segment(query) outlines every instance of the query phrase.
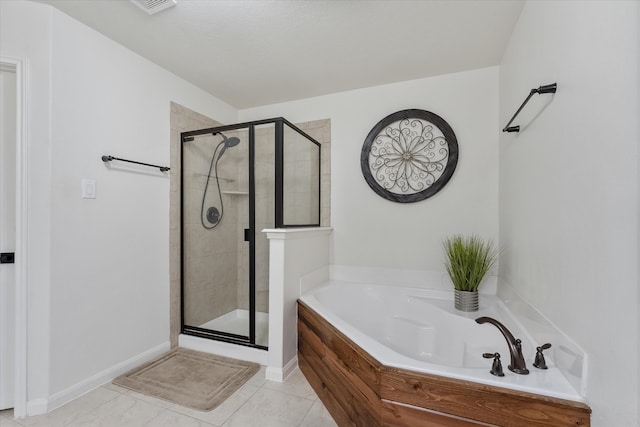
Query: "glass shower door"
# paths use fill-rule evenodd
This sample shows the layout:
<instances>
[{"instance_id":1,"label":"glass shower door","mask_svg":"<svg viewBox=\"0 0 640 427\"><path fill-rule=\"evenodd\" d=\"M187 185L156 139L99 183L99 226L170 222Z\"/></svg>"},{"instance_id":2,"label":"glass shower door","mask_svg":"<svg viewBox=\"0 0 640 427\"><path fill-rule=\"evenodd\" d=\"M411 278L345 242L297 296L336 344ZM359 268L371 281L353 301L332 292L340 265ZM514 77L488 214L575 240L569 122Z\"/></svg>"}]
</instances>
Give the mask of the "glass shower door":
<instances>
[{"instance_id":1,"label":"glass shower door","mask_svg":"<svg viewBox=\"0 0 640 427\"><path fill-rule=\"evenodd\" d=\"M182 155L182 299L183 333L214 338L225 341L251 343L253 315L248 301L251 291L250 243L251 239L249 175L250 165L249 129L242 128L222 131L205 132L197 135L183 136Z\"/></svg>"},{"instance_id":2,"label":"glass shower door","mask_svg":"<svg viewBox=\"0 0 640 427\"><path fill-rule=\"evenodd\" d=\"M263 230L271 228L320 226L320 143L282 117L181 133L181 209L182 261L181 270L182 308L182 333L266 349L269 341L269 243Z\"/></svg>"}]
</instances>

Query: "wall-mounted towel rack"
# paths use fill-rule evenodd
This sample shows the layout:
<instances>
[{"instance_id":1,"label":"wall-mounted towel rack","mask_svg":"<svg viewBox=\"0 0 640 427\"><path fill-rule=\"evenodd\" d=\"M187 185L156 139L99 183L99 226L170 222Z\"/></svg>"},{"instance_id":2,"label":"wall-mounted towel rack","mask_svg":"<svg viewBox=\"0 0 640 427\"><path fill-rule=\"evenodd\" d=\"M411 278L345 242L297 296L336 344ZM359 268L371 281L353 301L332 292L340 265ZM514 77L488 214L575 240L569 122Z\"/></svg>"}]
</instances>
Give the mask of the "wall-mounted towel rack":
<instances>
[{"instance_id":1,"label":"wall-mounted towel rack","mask_svg":"<svg viewBox=\"0 0 640 427\"><path fill-rule=\"evenodd\" d=\"M503 129L503 132L520 132L520 125L513 126L509 126L518 115L530 99L534 94L555 93L557 89L557 83L553 83L548 85L544 85L537 88L531 89L530 93L511 119Z\"/></svg>"},{"instance_id":2,"label":"wall-mounted towel rack","mask_svg":"<svg viewBox=\"0 0 640 427\"><path fill-rule=\"evenodd\" d=\"M169 167L150 164L121 158L116 157L109 155L103 155L101 158L103 162L109 162L113 160L115 160L127 162L146 166L157 168L162 172L170 171Z\"/></svg>"}]
</instances>

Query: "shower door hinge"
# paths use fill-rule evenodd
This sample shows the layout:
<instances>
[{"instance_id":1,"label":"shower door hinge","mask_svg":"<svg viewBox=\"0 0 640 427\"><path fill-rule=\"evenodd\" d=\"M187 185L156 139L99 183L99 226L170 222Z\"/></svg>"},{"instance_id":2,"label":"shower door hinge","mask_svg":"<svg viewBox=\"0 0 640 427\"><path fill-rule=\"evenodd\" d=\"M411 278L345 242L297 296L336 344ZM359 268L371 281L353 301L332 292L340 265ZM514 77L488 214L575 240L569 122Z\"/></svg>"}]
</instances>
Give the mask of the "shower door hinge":
<instances>
[{"instance_id":1,"label":"shower door hinge","mask_svg":"<svg viewBox=\"0 0 640 427\"><path fill-rule=\"evenodd\" d=\"M251 229L248 228L244 229L244 241L250 242L250 230Z\"/></svg>"}]
</instances>

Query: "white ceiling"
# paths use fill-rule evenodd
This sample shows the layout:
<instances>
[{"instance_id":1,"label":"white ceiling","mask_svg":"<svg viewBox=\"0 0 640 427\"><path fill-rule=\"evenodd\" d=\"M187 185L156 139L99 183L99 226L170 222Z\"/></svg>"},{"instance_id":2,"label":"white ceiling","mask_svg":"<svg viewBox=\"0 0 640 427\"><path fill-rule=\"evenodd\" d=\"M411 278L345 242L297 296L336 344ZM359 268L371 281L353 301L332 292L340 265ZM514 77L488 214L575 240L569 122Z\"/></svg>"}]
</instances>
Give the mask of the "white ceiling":
<instances>
[{"instance_id":1,"label":"white ceiling","mask_svg":"<svg viewBox=\"0 0 640 427\"><path fill-rule=\"evenodd\" d=\"M353 89L497 65L523 6L521 0L424 0L420 1L326 0L177 0L177 5L153 15L147 14L127 0L39 0L53 6L235 107L244 108L338 92Z\"/></svg>"}]
</instances>

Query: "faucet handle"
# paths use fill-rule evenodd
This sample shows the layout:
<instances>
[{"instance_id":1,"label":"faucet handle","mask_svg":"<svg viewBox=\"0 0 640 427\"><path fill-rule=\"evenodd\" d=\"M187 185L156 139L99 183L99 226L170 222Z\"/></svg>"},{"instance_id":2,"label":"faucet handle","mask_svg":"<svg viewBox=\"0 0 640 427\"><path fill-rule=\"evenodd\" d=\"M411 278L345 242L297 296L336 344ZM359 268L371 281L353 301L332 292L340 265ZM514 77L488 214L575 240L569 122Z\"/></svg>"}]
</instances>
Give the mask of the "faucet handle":
<instances>
[{"instance_id":1,"label":"faucet handle","mask_svg":"<svg viewBox=\"0 0 640 427\"><path fill-rule=\"evenodd\" d=\"M543 350L546 350L552 347L550 343L547 343L543 345L536 348L537 352L535 358L535 360L533 366L540 369L547 369L547 367L545 359L543 354Z\"/></svg>"},{"instance_id":2,"label":"faucet handle","mask_svg":"<svg viewBox=\"0 0 640 427\"><path fill-rule=\"evenodd\" d=\"M500 359L500 355L497 351L496 353L483 353L483 358L494 358L493 363L490 372L493 375L502 377L504 375L501 362Z\"/></svg>"}]
</instances>

